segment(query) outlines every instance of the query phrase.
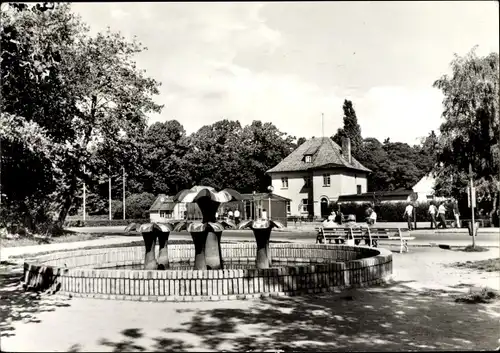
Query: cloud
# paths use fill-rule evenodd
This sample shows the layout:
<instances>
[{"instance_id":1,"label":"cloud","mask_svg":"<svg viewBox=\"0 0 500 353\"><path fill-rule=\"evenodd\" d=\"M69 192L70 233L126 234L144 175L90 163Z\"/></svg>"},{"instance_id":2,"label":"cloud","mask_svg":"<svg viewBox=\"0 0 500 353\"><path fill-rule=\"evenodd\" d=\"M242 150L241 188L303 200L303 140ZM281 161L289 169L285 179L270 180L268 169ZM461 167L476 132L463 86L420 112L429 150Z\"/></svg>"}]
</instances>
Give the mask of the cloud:
<instances>
[{"instance_id":1,"label":"cloud","mask_svg":"<svg viewBox=\"0 0 500 353\"><path fill-rule=\"evenodd\" d=\"M480 44L478 54L484 54L498 49L498 6L487 3L452 2L448 3L311 2L307 3L257 3L253 2L161 3L72 3L74 10L81 14L94 32L109 26L131 39L134 34L149 50L137 56L138 66L147 70L147 74L162 82L158 103L166 105L161 115L150 116L150 122L178 119L189 133L223 118L238 120L244 125L256 120L273 122L279 129L292 135L308 137L322 135L320 114L324 112L325 136L333 135L342 124L342 106L344 99L353 99L363 136L415 143L418 138L439 127L442 108L440 92L432 87L433 81L446 72L455 52L463 54L476 44Z\"/></svg>"},{"instance_id":2,"label":"cloud","mask_svg":"<svg viewBox=\"0 0 500 353\"><path fill-rule=\"evenodd\" d=\"M363 137L374 137L382 141L389 136L392 141L398 141L416 144L420 142L420 138L425 137L433 130L437 133L441 122L441 116L443 95L439 90L432 88L415 89L400 87L383 86L370 89L367 94L354 100L359 123L362 128Z\"/></svg>"}]
</instances>

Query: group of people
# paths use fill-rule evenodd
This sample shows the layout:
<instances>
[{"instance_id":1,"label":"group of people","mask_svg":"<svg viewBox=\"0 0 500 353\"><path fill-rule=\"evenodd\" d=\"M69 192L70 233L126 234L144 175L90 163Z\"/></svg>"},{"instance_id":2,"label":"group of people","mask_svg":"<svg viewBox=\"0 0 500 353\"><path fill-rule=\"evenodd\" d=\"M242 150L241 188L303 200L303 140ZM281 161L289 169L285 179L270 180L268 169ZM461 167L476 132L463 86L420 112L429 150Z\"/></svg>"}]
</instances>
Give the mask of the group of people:
<instances>
[{"instance_id":1,"label":"group of people","mask_svg":"<svg viewBox=\"0 0 500 353\"><path fill-rule=\"evenodd\" d=\"M234 210L234 212L230 209L224 209L223 212L222 219L233 221L234 221L237 226L240 222L240 211L237 209ZM217 211L216 214L216 219L219 219L219 215Z\"/></svg>"},{"instance_id":2,"label":"group of people","mask_svg":"<svg viewBox=\"0 0 500 353\"><path fill-rule=\"evenodd\" d=\"M437 228L447 228L445 215L447 210L446 209L445 202L441 202L437 208L432 201L429 207L428 212L430 216L430 225L431 229ZM408 229L413 230L414 228L413 226L415 207L409 202L405 209L403 217L405 217L408 223ZM460 229L460 215L458 207L456 200L452 200L452 209L455 220L455 226Z\"/></svg>"},{"instance_id":3,"label":"group of people","mask_svg":"<svg viewBox=\"0 0 500 353\"><path fill-rule=\"evenodd\" d=\"M349 214L345 220L343 220L344 216L340 209L336 210L333 210L329 216L323 222L323 227L327 228L336 227L342 225L348 227L356 225L356 218L354 214ZM366 209L366 223L369 225L374 225L377 220L377 214L371 206Z\"/></svg>"},{"instance_id":4,"label":"group of people","mask_svg":"<svg viewBox=\"0 0 500 353\"><path fill-rule=\"evenodd\" d=\"M428 209L428 213L430 217L430 225L431 229L438 228L447 228L446 221L446 214L447 210L444 202L440 202L437 207L432 201ZM323 222L323 227L336 227L342 225L343 221L343 215L339 208L338 210L331 211L331 213ZM408 224L408 229L413 230L414 228L415 213L415 208L412 203L408 203L405 209L403 216L406 220ZM369 225L374 225L377 221L377 214L371 206L368 206L365 212L366 218L366 223ZM460 215L457 201L453 199L452 202L452 210L455 221L455 226L460 229ZM348 215L344 227L348 224L355 223L356 220L354 215Z\"/></svg>"}]
</instances>

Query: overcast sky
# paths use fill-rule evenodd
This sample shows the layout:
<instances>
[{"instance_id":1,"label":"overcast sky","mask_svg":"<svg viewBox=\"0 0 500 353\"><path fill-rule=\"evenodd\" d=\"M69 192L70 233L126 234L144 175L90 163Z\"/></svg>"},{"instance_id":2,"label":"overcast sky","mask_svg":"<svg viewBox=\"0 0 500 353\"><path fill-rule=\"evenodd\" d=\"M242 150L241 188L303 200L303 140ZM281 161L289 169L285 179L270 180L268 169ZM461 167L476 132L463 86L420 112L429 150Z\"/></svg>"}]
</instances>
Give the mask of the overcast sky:
<instances>
[{"instance_id":1,"label":"overcast sky","mask_svg":"<svg viewBox=\"0 0 500 353\"><path fill-rule=\"evenodd\" d=\"M102 31L108 26L130 39L134 34L149 49L137 57L137 63L162 84L157 103L166 104L161 114L150 116L149 122L177 119L189 133L223 118L238 120L245 126L254 120L271 121L282 131L297 137L321 136L321 112L325 118L325 136L333 135L342 124L342 106L344 99L352 99L364 137L416 143L433 129L438 130L441 120L442 96L439 90L432 88L433 82L448 71L454 53L462 55L478 44L477 53L481 55L499 51L499 6L497 1L378 2L292 2L258 3L254 2L156 3L73 3L73 8L94 31Z\"/></svg>"}]
</instances>

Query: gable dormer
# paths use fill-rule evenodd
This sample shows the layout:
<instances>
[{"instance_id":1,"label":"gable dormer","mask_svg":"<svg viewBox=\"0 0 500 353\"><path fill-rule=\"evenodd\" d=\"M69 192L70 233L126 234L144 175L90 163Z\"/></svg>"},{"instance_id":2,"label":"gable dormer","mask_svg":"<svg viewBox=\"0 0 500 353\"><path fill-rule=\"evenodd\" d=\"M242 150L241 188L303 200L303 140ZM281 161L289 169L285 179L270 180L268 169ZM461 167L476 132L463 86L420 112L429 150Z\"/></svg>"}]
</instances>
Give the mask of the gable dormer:
<instances>
[{"instance_id":1,"label":"gable dormer","mask_svg":"<svg viewBox=\"0 0 500 353\"><path fill-rule=\"evenodd\" d=\"M317 146L312 146L305 151L303 155L303 159L302 160L306 163L312 163L314 155L315 155L319 148L319 146L315 145Z\"/></svg>"}]
</instances>

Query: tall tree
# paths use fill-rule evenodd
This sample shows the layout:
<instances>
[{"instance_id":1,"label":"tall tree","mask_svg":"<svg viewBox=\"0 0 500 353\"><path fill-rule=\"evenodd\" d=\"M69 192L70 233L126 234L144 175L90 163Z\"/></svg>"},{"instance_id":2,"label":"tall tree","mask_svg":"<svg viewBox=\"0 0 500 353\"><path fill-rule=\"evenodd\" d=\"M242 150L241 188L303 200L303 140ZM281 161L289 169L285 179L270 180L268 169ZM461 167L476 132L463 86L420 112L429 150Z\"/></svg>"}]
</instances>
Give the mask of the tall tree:
<instances>
[{"instance_id":1,"label":"tall tree","mask_svg":"<svg viewBox=\"0 0 500 353\"><path fill-rule=\"evenodd\" d=\"M361 134L361 128L358 123L356 113L354 109L352 101L348 100L344 100L343 109L344 114L343 119L344 124L343 128L339 128L336 134L332 138L335 142L341 146L343 137L349 137L351 141L351 152L353 156L357 159L359 157L361 148L363 142Z\"/></svg>"},{"instance_id":2,"label":"tall tree","mask_svg":"<svg viewBox=\"0 0 500 353\"><path fill-rule=\"evenodd\" d=\"M439 149L439 141L433 129L426 138L422 140L421 146L417 146L419 153L420 157L417 164L419 168L423 170L426 174L434 170L437 161L437 157Z\"/></svg>"},{"instance_id":3,"label":"tall tree","mask_svg":"<svg viewBox=\"0 0 500 353\"><path fill-rule=\"evenodd\" d=\"M388 190L389 186L388 178L389 180L388 169L386 165L388 158L387 153L384 149L382 144L375 138L365 138L363 142L359 158L359 162L372 171L372 173L368 175L367 188L370 191L381 191Z\"/></svg>"},{"instance_id":4,"label":"tall tree","mask_svg":"<svg viewBox=\"0 0 500 353\"><path fill-rule=\"evenodd\" d=\"M240 123L237 121L232 121L225 119L212 124L204 126L190 136L188 138L189 151L186 155L186 162L189 166L188 172L190 176L190 180L195 184L207 186L211 186L217 189L221 189L226 187L235 188L241 181L241 176L239 151L242 147L240 137L242 130Z\"/></svg>"},{"instance_id":5,"label":"tall tree","mask_svg":"<svg viewBox=\"0 0 500 353\"><path fill-rule=\"evenodd\" d=\"M176 120L171 120L162 123L160 122L155 123L148 127L142 140L143 159L141 164L143 171L142 180L145 190L154 194L163 193L174 195L179 191L189 187L189 169L184 159L188 149L186 133L183 126Z\"/></svg>"},{"instance_id":6,"label":"tall tree","mask_svg":"<svg viewBox=\"0 0 500 353\"><path fill-rule=\"evenodd\" d=\"M59 223L63 222L78 194L82 180L92 183L94 179L90 175L115 174L119 171L123 160L108 160L106 165L95 163L91 157L98 145L105 144L115 149L122 145L123 137L145 128L146 123L145 114L152 111L159 112L161 107L152 101L152 96L158 93L158 83L138 69L131 57L145 49L136 41L128 42L120 34L109 31L92 37L88 35L88 29L79 18L71 13L69 4L13 6L1 13L2 51L2 138L15 143L32 156L51 163L44 163L56 187L37 191L49 200L58 214ZM28 195L19 198L18 189L31 182L32 175L25 174L12 189L4 186L7 202L26 204ZM2 153L2 167L8 169L28 165L27 160L18 160L13 156ZM17 165L12 165L11 160L16 160ZM16 151L7 149L8 154Z\"/></svg>"},{"instance_id":7,"label":"tall tree","mask_svg":"<svg viewBox=\"0 0 500 353\"><path fill-rule=\"evenodd\" d=\"M500 185L498 172L500 167L500 152L499 143L500 139L499 106L499 53L492 53L483 57L477 56L475 47L463 57L456 55L451 63L452 74L443 76L434 83L434 87L441 89L445 97L443 101L444 110L443 115L444 121L440 128L441 134L439 139L440 145L438 178L449 178L451 173L456 187L452 191L456 197L465 197L469 164L473 167L473 176L476 181L478 197L488 197L492 200L490 217L492 217L497 207ZM443 192L438 188L437 192Z\"/></svg>"},{"instance_id":8,"label":"tall tree","mask_svg":"<svg viewBox=\"0 0 500 353\"><path fill-rule=\"evenodd\" d=\"M268 187L271 183L271 177L265 173L280 162L296 148L294 143L295 138L281 131L273 124L268 122L263 124L261 121L254 121L249 125L245 126L242 134L243 148L241 152L245 172L247 176L244 191L249 192L255 191L266 192Z\"/></svg>"}]
</instances>

